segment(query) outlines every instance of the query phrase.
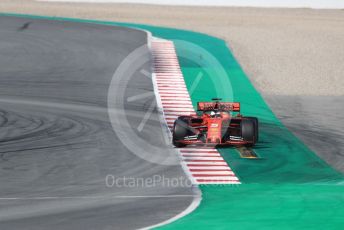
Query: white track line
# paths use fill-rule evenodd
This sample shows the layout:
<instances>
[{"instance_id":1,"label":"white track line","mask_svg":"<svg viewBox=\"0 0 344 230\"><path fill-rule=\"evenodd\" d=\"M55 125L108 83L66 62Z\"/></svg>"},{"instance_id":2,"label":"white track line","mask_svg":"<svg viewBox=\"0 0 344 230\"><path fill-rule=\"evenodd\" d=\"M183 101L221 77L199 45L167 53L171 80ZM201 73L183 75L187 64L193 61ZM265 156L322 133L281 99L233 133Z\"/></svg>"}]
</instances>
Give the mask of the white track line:
<instances>
[{"instance_id":1,"label":"white track line","mask_svg":"<svg viewBox=\"0 0 344 230\"><path fill-rule=\"evenodd\" d=\"M160 227L173 222L191 213L192 212L199 206L202 199L201 192L197 185L195 185L192 189L194 194L193 199L190 205L184 210L173 217L157 224L155 224L141 229L151 229ZM159 85L157 80L159 77L165 75L156 73L153 72L152 77L154 91L156 98L157 102L158 110L163 113L162 97L160 97L158 90ZM153 49L152 46L153 43L153 39L154 39L155 43L153 44L157 44L156 42L161 40L162 39L157 39L152 37L149 31L148 34L148 47L152 50L150 51L158 50L158 48ZM190 172L188 170L186 165L185 164L181 164L183 169L193 183L194 184L196 184ZM164 127L163 126L163 130L168 132L169 136L171 136L170 128ZM160 116L158 117L166 122L165 117L167 116ZM186 100L182 98L178 98L175 100L179 100L184 101ZM180 73L174 75L181 75L181 73ZM164 98L168 100L169 97ZM164 58L162 58L163 62ZM181 82L184 83L184 81ZM189 101L191 101L190 98Z\"/></svg>"},{"instance_id":2,"label":"white track line","mask_svg":"<svg viewBox=\"0 0 344 230\"><path fill-rule=\"evenodd\" d=\"M155 70L152 77L154 89L159 109L163 114L166 123L169 118L170 130L172 127L170 118L176 119L179 116L186 113L179 112L176 114L166 113L165 108L169 102L189 103L191 109L192 107L192 103L187 90L179 65L173 42L165 40L153 38L148 31L148 46L151 48ZM188 162L182 160L181 165L195 186L194 191L196 195L187 209L175 216L162 222L142 229L150 229L159 227L173 222L187 215L195 210L199 205L202 199L200 191L197 186L199 184L240 184L240 182L231 170L227 163L204 162L195 164ZM216 150L207 148L202 149L198 149L183 150L179 151L180 155L187 154L194 153L203 155L208 154L212 156L215 154L220 155ZM166 89L166 84L170 89L173 86L179 89L184 89L188 96L174 95L159 95L159 89ZM221 179L213 180L217 177L204 177L204 175L221 175ZM212 174L214 169L218 174ZM193 112L188 114L195 114L194 110Z\"/></svg>"}]
</instances>

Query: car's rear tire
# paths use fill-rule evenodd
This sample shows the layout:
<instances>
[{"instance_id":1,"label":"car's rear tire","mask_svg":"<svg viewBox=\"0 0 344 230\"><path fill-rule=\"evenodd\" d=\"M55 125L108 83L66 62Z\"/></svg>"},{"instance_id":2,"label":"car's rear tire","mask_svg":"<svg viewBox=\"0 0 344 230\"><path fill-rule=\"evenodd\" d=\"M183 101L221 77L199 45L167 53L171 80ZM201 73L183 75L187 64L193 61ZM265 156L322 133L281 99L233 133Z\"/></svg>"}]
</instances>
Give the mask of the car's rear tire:
<instances>
[{"instance_id":1,"label":"car's rear tire","mask_svg":"<svg viewBox=\"0 0 344 230\"><path fill-rule=\"evenodd\" d=\"M256 143L255 139L256 141L255 133L256 133L255 129L255 125L253 120L249 119L243 119L241 122L241 134L244 141L252 142L251 143L246 145L248 146L252 146Z\"/></svg>"},{"instance_id":2,"label":"car's rear tire","mask_svg":"<svg viewBox=\"0 0 344 230\"><path fill-rule=\"evenodd\" d=\"M255 130L255 142L257 143L259 139L259 122L257 117L244 117L251 120L254 122Z\"/></svg>"},{"instance_id":3,"label":"car's rear tire","mask_svg":"<svg viewBox=\"0 0 344 230\"><path fill-rule=\"evenodd\" d=\"M184 140L184 137L188 136L190 132L189 123L189 121L187 117L181 116L183 117L178 117L178 118L174 123L174 125L172 135L172 141L174 146L179 147L184 147L187 145L178 141Z\"/></svg>"}]
</instances>

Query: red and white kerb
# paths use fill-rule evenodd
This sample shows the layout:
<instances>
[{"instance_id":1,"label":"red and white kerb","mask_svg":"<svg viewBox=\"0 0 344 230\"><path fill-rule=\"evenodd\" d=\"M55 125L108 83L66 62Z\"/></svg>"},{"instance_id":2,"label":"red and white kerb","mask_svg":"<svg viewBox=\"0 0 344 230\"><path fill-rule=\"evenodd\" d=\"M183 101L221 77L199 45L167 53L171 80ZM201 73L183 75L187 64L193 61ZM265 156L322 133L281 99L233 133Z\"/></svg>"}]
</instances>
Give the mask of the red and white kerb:
<instances>
[{"instance_id":1,"label":"red and white kerb","mask_svg":"<svg viewBox=\"0 0 344 230\"><path fill-rule=\"evenodd\" d=\"M156 95L162 110L164 118L170 130L172 130L174 122L178 116L185 115L195 115L196 113L193 107L179 64L174 45L172 41L165 40L154 38L151 43L151 48L153 57L154 75L153 80L157 91ZM192 181L196 184L239 184L240 182L226 162L215 148L209 147L186 147L184 148L179 148L178 151L182 160L182 164L189 170L189 174L192 175Z\"/></svg>"}]
</instances>

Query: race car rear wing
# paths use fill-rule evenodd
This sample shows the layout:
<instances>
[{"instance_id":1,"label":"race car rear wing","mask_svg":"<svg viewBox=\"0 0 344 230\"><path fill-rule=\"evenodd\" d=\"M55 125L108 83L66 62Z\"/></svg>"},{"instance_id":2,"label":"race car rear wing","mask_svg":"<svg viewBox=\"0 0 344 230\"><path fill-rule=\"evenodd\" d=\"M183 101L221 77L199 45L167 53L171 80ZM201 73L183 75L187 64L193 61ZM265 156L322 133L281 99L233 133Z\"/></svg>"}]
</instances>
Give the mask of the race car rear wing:
<instances>
[{"instance_id":1,"label":"race car rear wing","mask_svg":"<svg viewBox=\"0 0 344 230\"><path fill-rule=\"evenodd\" d=\"M198 111L205 111L216 110L227 111L240 112L240 103L238 102L199 102L198 101L197 106Z\"/></svg>"}]
</instances>

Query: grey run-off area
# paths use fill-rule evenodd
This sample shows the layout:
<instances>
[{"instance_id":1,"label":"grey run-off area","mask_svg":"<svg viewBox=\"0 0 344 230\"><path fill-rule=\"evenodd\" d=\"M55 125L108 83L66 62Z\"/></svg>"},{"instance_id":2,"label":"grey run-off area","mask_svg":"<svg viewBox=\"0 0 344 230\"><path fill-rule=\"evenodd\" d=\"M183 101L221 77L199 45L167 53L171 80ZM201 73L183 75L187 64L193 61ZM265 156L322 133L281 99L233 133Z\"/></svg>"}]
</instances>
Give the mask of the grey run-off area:
<instances>
[{"instance_id":1,"label":"grey run-off area","mask_svg":"<svg viewBox=\"0 0 344 230\"><path fill-rule=\"evenodd\" d=\"M298 137L321 158L334 168L343 173L344 173L344 124L343 120L344 100L344 96L293 96L271 95L264 95L264 97L274 112L287 128L291 131Z\"/></svg>"}]
</instances>

